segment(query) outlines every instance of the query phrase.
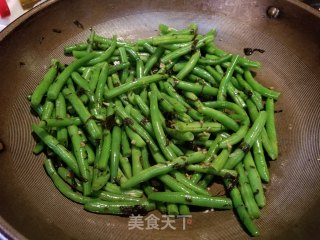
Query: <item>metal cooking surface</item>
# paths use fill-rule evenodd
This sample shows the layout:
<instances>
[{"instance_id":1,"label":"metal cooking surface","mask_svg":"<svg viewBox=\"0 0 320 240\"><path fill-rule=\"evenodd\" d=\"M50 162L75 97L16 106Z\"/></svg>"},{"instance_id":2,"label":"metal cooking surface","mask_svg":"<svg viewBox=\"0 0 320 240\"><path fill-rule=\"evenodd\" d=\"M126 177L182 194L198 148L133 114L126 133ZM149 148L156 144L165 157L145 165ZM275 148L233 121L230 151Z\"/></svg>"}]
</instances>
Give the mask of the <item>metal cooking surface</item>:
<instances>
[{"instance_id":1,"label":"metal cooking surface","mask_svg":"<svg viewBox=\"0 0 320 240\"><path fill-rule=\"evenodd\" d=\"M277 127L281 154L278 161L270 162L271 182L266 188L267 205L262 211L261 218L255 222L261 230L261 238L266 239L312 236L319 224L320 174L320 149L319 145L320 125L319 117L320 97L320 73L317 43L314 39L305 39L305 48L311 52L296 51L304 36L295 32L285 19L271 20L265 18L266 2L247 1L239 16L239 1L218 1L195 3L188 1L156 1L152 3L145 1L133 1L135 4L124 1L93 1L89 3L82 1L60 1L32 18L14 33L0 44L0 65L2 69L0 95L1 108L0 113L0 136L7 149L0 154L0 188L1 192L0 221L7 228L9 224L28 238L35 239L164 239L220 239L244 239L248 237L239 224L232 211L219 211L207 213L193 213L192 222L185 230L181 230L182 221L176 220L177 230L128 231L128 219L123 217L98 215L84 211L81 206L70 201L61 195L46 175L42 165L43 156L37 158L31 153L34 143L31 134L30 124L37 120L31 116L27 96L41 79L52 58L58 58L68 62L69 58L63 56L63 45L85 40L89 33L88 28L92 26L98 34L109 36L116 34L126 39L134 39L154 35L160 22L179 28L184 27L193 22L199 24L200 32L205 32L212 28L216 28L218 33L216 43L222 48L233 53L243 54L243 47L257 47L265 50L264 54L254 53L250 58L260 61L264 65L257 73L257 79L267 86L272 86L281 91L282 95L276 106L282 113L276 114ZM76 19L85 25L85 30L79 29L72 22ZM53 33L52 28L62 29L62 34ZM287 2L287 9L296 9ZM153 212L159 217L159 213Z\"/></svg>"}]
</instances>

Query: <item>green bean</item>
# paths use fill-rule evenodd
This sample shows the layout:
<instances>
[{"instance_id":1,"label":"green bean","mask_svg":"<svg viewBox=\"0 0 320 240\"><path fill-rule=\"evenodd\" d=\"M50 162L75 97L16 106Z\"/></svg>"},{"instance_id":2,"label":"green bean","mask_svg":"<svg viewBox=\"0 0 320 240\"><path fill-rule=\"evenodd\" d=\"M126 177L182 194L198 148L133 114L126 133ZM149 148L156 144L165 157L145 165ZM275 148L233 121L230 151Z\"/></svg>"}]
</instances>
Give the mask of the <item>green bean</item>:
<instances>
[{"instance_id":1,"label":"green bean","mask_svg":"<svg viewBox=\"0 0 320 240\"><path fill-rule=\"evenodd\" d=\"M60 119L60 118L64 118L67 116L66 109L66 104L65 99L61 93L60 93L57 98L55 104L56 108L56 117ZM62 145L67 146L68 140L68 133L66 128L61 128L57 129L57 139Z\"/></svg>"},{"instance_id":2,"label":"green bean","mask_svg":"<svg viewBox=\"0 0 320 240\"><path fill-rule=\"evenodd\" d=\"M52 114L54 109L54 103L50 101L47 100L43 106L43 112L42 110L41 120L45 120L51 117Z\"/></svg>"},{"instance_id":3,"label":"green bean","mask_svg":"<svg viewBox=\"0 0 320 240\"><path fill-rule=\"evenodd\" d=\"M89 54L82 58L74 61L65 68L61 74L57 77L55 82L51 84L51 85L48 90L47 95L48 99L51 100L55 100L58 96L59 93L67 81L70 75L75 71L81 66L89 61L96 56L96 53L89 53Z\"/></svg>"},{"instance_id":4,"label":"green bean","mask_svg":"<svg viewBox=\"0 0 320 240\"><path fill-rule=\"evenodd\" d=\"M92 66L102 62L106 61L111 57L114 52L116 48L117 43L116 41L116 37L114 36L111 44L109 48L102 54L90 60L87 64L87 65Z\"/></svg>"},{"instance_id":5,"label":"green bean","mask_svg":"<svg viewBox=\"0 0 320 240\"><path fill-rule=\"evenodd\" d=\"M145 50L151 54L155 54L154 53L156 49L155 47L151 46L148 42L144 42L142 45Z\"/></svg>"},{"instance_id":6,"label":"green bean","mask_svg":"<svg viewBox=\"0 0 320 240\"><path fill-rule=\"evenodd\" d=\"M199 181L197 185L200 187L205 188L203 189L207 189L209 185L210 186L211 185L214 178L214 175L212 174L206 174L201 181Z\"/></svg>"},{"instance_id":7,"label":"green bean","mask_svg":"<svg viewBox=\"0 0 320 240\"><path fill-rule=\"evenodd\" d=\"M147 201L138 203L134 202L123 201L119 202L108 202L101 200L95 200L93 201L88 202L84 205L84 209L90 212L105 214L122 215L129 216L133 214L137 215L138 214L143 214L147 212L151 211L155 209L155 204Z\"/></svg>"},{"instance_id":8,"label":"green bean","mask_svg":"<svg viewBox=\"0 0 320 240\"><path fill-rule=\"evenodd\" d=\"M66 127L71 125L75 125L78 126L82 124L82 122L80 118L78 117L73 117L69 118L63 118L59 119L55 118L49 118L44 120L39 123L40 126L45 127L50 127L48 128L55 127Z\"/></svg>"},{"instance_id":9,"label":"green bean","mask_svg":"<svg viewBox=\"0 0 320 240\"><path fill-rule=\"evenodd\" d=\"M126 112L131 115L134 120L135 120L143 126L147 131L147 132L153 136L153 129L151 124L148 118L144 117L140 112L140 111L136 109L131 106L127 105L126 108ZM128 107L128 111L127 109Z\"/></svg>"},{"instance_id":10,"label":"green bean","mask_svg":"<svg viewBox=\"0 0 320 240\"><path fill-rule=\"evenodd\" d=\"M154 151L158 151L158 148L156 144L150 135L145 131L143 127L134 120L133 120L131 116L127 113L126 112L121 104L122 103L116 102L116 112L123 120L126 119L126 121L131 129L142 137L142 138Z\"/></svg>"},{"instance_id":11,"label":"green bean","mask_svg":"<svg viewBox=\"0 0 320 240\"><path fill-rule=\"evenodd\" d=\"M268 167L266 161L264 154L261 138L259 137L255 142L253 145L253 155L257 170L258 170L260 176L263 181L268 183L270 180Z\"/></svg>"},{"instance_id":12,"label":"green bean","mask_svg":"<svg viewBox=\"0 0 320 240\"><path fill-rule=\"evenodd\" d=\"M224 71L221 66L221 64L220 66L219 64L215 66L216 71L220 74L223 75L224 75Z\"/></svg>"},{"instance_id":13,"label":"green bean","mask_svg":"<svg viewBox=\"0 0 320 240\"><path fill-rule=\"evenodd\" d=\"M227 92L230 97L231 97L234 102L243 108L247 107L246 106L245 99L243 99L243 93L234 87L232 83L230 81L227 88Z\"/></svg>"},{"instance_id":14,"label":"green bean","mask_svg":"<svg viewBox=\"0 0 320 240\"><path fill-rule=\"evenodd\" d=\"M258 110L262 110L263 108L262 98L260 94L258 92L254 91L252 87L244 80L240 74L237 74L236 76L239 83L248 93L246 94L249 95L251 99L254 103L256 106Z\"/></svg>"},{"instance_id":15,"label":"green bean","mask_svg":"<svg viewBox=\"0 0 320 240\"><path fill-rule=\"evenodd\" d=\"M110 131L106 129L104 129L103 132L102 145L100 154L98 159L97 160L97 166L101 171L105 171L107 170L108 162L110 158L111 152L111 143L112 139Z\"/></svg>"},{"instance_id":16,"label":"green bean","mask_svg":"<svg viewBox=\"0 0 320 240\"><path fill-rule=\"evenodd\" d=\"M60 63L56 60L52 60L50 69L47 72L44 76L42 80L38 85L34 91L31 97L31 105L34 107L39 106L41 102L43 97L47 92L50 86L56 77L58 70L58 63Z\"/></svg>"},{"instance_id":17,"label":"green bean","mask_svg":"<svg viewBox=\"0 0 320 240\"><path fill-rule=\"evenodd\" d=\"M210 86L212 85L203 79L191 73L192 74L190 74L186 77L187 81L201 84L207 86L212 87Z\"/></svg>"},{"instance_id":18,"label":"green bean","mask_svg":"<svg viewBox=\"0 0 320 240\"><path fill-rule=\"evenodd\" d=\"M128 189L157 176L160 176L170 172L174 170L175 169L183 167L186 164L190 164L199 162L203 161L204 157L204 156L201 152L197 152L193 154L191 154L188 156L182 156L174 159L174 160L161 163L154 165L149 168L143 170L136 175L129 179L123 184L121 184L121 188L124 189Z\"/></svg>"},{"instance_id":19,"label":"green bean","mask_svg":"<svg viewBox=\"0 0 320 240\"><path fill-rule=\"evenodd\" d=\"M280 93L273 90L271 90L263 86L255 80L252 76L250 71L246 70L244 73L245 78L248 83L255 91L259 93L263 96L270 98L272 98L276 100L279 98L280 94Z\"/></svg>"},{"instance_id":20,"label":"green bean","mask_svg":"<svg viewBox=\"0 0 320 240\"><path fill-rule=\"evenodd\" d=\"M88 165L92 165L94 162L95 158L95 154L92 148L93 147L88 144L86 144L85 147L87 153L87 157Z\"/></svg>"},{"instance_id":21,"label":"green bean","mask_svg":"<svg viewBox=\"0 0 320 240\"><path fill-rule=\"evenodd\" d=\"M217 173L221 171L223 168L223 167L228 159L229 155L230 155L230 151L227 149L223 149L217 157L213 159L212 164L211 164L213 168L214 168Z\"/></svg>"},{"instance_id":22,"label":"green bean","mask_svg":"<svg viewBox=\"0 0 320 240\"><path fill-rule=\"evenodd\" d=\"M101 71L98 80L95 92L95 97L97 102L100 103L103 101L104 90L105 84L106 86L107 76L108 78L109 65L106 63L102 66Z\"/></svg>"},{"instance_id":23,"label":"green bean","mask_svg":"<svg viewBox=\"0 0 320 240\"><path fill-rule=\"evenodd\" d=\"M230 180L226 180L224 181L227 188L228 189L230 189L230 198L231 196L233 206L236 211L239 218L248 231L252 236L259 236L259 231L252 221L250 217L242 200L240 192L236 186L232 186L232 184Z\"/></svg>"},{"instance_id":24,"label":"green bean","mask_svg":"<svg viewBox=\"0 0 320 240\"><path fill-rule=\"evenodd\" d=\"M178 208L179 206L179 214L182 215L190 215L191 213L190 214L190 210L188 206L188 205L183 204L179 204Z\"/></svg>"},{"instance_id":25,"label":"green bean","mask_svg":"<svg viewBox=\"0 0 320 240\"><path fill-rule=\"evenodd\" d=\"M129 55L136 63L141 60L138 54L133 48L129 46L125 46L125 49L126 51ZM120 55L121 57L121 53L120 51Z\"/></svg>"},{"instance_id":26,"label":"green bean","mask_svg":"<svg viewBox=\"0 0 320 240\"><path fill-rule=\"evenodd\" d=\"M213 65L215 65L223 63L230 60L232 58L232 54L228 54L224 55L224 56L213 59L212 58L208 58L208 55L206 55L206 58L200 58L199 61L200 64Z\"/></svg>"},{"instance_id":27,"label":"green bean","mask_svg":"<svg viewBox=\"0 0 320 240\"><path fill-rule=\"evenodd\" d=\"M142 87L151 83L156 82L161 80L166 79L167 76L166 75L158 74L153 74L155 75L147 76L143 77L134 82L122 84L122 85L113 89L111 89L104 94L105 98L107 99L111 99L122 94L127 92L130 90L136 89Z\"/></svg>"},{"instance_id":28,"label":"green bean","mask_svg":"<svg viewBox=\"0 0 320 240\"><path fill-rule=\"evenodd\" d=\"M129 63L119 63L121 64L112 65L110 66L109 71L109 75L113 75L112 74L117 72L126 68L131 64Z\"/></svg>"},{"instance_id":29,"label":"green bean","mask_svg":"<svg viewBox=\"0 0 320 240\"><path fill-rule=\"evenodd\" d=\"M78 132L78 128L76 126L72 125L68 127L68 132L71 139L72 145L73 147L73 151L75 155L80 173L81 178L86 182L89 180L89 176L88 165L86 161L85 160L87 156L86 157L86 152L84 147L84 143L83 143L81 138ZM84 191L86 190L84 187Z\"/></svg>"},{"instance_id":30,"label":"green bean","mask_svg":"<svg viewBox=\"0 0 320 240\"><path fill-rule=\"evenodd\" d=\"M182 192L188 194L195 194L192 190L187 187L176 180L172 177L170 175L166 174L166 175L159 176L158 179L162 182L169 188L173 191L178 192Z\"/></svg>"},{"instance_id":31,"label":"green bean","mask_svg":"<svg viewBox=\"0 0 320 240\"><path fill-rule=\"evenodd\" d=\"M227 87L227 86L229 83L230 79L232 76L237 63L238 63L239 56L237 55L232 57L231 63L227 70L225 75L221 81L220 84L217 97L218 101L222 101L226 99Z\"/></svg>"},{"instance_id":32,"label":"green bean","mask_svg":"<svg viewBox=\"0 0 320 240\"><path fill-rule=\"evenodd\" d=\"M141 147L145 147L146 145L146 143L139 134L135 133L130 127L126 126L125 129L125 131L127 135L130 139L131 141L130 143L134 146Z\"/></svg>"},{"instance_id":33,"label":"green bean","mask_svg":"<svg viewBox=\"0 0 320 240\"><path fill-rule=\"evenodd\" d=\"M142 147L144 148L141 148L141 160L142 168L145 169L149 168L151 166L149 160L149 155L148 151L146 147Z\"/></svg>"},{"instance_id":34,"label":"green bean","mask_svg":"<svg viewBox=\"0 0 320 240\"><path fill-rule=\"evenodd\" d=\"M72 153L68 151L65 147L58 142L56 138L55 138L43 129L35 124L32 124L32 129L43 142L56 154L60 157L63 162L65 162L68 167L78 176L80 176L80 174L76 159L75 158L72 154Z\"/></svg>"},{"instance_id":35,"label":"green bean","mask_svg":"<svg viewBox=\"0 0 320 240\"><path fill-rule=\"evenodd\" d=\"M73 176L72 172L63 167L59 167L57 170L58 175L67 183L71 186L70 187L80 192L83 192L83 186L82 186L80 181Z\"/></svg>"},{"instance_id":36,"label":"green bean","mask_svg":"<svg viewBox=\"0 0 320 240\"><path fill-rule=\"evenodd\" d=\"M244 70L239 66L235 66L234 68L234 72L241 74L245 73L244 72ZM231 66L231 62L225 62L220 65L225 68L229 68Z\"/></svg>"},{"instance_id":37,"label":"green bean","mask_svg":"<svg viewBox=\"0 0 320 240\"><path fill-rule=\"evenodd\" d=\"M250 147L251 147L256 140L260 135L263 128L266 122L267 114L265 111L261 111L246 135L244 138L244 143Z\"/></svg>"},{"instance_id":38,"label":"green bean","mask_svg":"<svg viewBox=\"0 0 320 240\"><path fill-rule=\"evenodd\" d=\"M98 195L101 200L112 202L119 202L123 201L139 203L144 200L140 199L142 198L136 198L128 196L124 194L112 193L104 191L103 191L98 194L100 195Z\"/></svg>"},{"instance_id":39,"label":"green bean","mask_svg":"<svg viewBox=\"0 0 320 240\"><path fill-rule=\"evenodd\" d=\"M125 191L121 190L120 186L117 185L112 183L108 182L104 187L103 189L108 192L117 194L121 194L137 198L141 198L143 194L142 190L134 189L129 190Z\"/></svg>"},{"instance_id":40,"label":"green bean","mask_svg":"<svg viewBox=\"0 0 320 240\"><path fill-rule=\"evenodd\" d=\"M199 50L195 52L189 60L187 64L180 70L176 77L181 80L185 77L193 70L197 63L200 57L200 52Z\"/></svg>"},{"instance_id":41,"label":"green bean","mask_svg":"<svg viewBox=\"0 0 320 240\"><path fill-rule=\"evenodd\" d=\"M115 182L119 185L124 183L128 180L120 168L118 168L118 172L117 177Z\"/></svg>"},{"instance_id":42,"label":"green bean","mask_svg":"<svg viewBox=\"0 0 320 240\"><path fill-rule=\"evenodd\" d=\"M142 60L138 60L136 66L136 74L137 78L140 78L144 76L144 64Z\"/></svg>"},{"instance_id":43,"label":"green bean","mask_svg":"<svg viewBox=\"0 0 320 240\"><path fill-rule=\"evenodd\" d=\"M224 168L228 169L232 169L242 160L245 155L245 152L249 151L251 147L252 147L254 143L260 135L263 128L265 124L267 115L265 111L261 111L251 127L248 131L243 140L239 148L238 148L230 155L228 160L225 165Z\"/></svg>"},{"instance_id":44,"label":"green bean","mask_svg":"<svg viewBox=\"0 0 320 240\"><path fill-rule=\"evenodd\" d=\"M90 197L87 197L79 194L71 190L67 183L65 183L63 179L60 177L56 171L52 162L51 159L46 159L44 162L44 166L47 173L50 177L57 188L62 194L71 200L78 203L84 204L88 202L94 200Z\"/></svg>"},{"instance_id":45,"label":"green bean","mask_svg":"<svg viewBox=\"0 0 320 240\"><path fill-rule=\"evenodd\" d=\"M166 100L173 106L174 110L178 113L183 113L187 112L187 108L177 100L174 98L173 98L162 92L160 93L162 98Z\"/></svg>"},{"instance_id":46,"label":"green bean","mask_svg":"<svg viewBox=\"0 0 320 240\"><path fill-rule=\"evenodd\" d=\"M187 179L185 175L178 171L173 171L172 174L175 179L179 182L195 192L197 194L205 196L210 196L210 194L205 190L192 183L191 181Z\"/></svg>"},{"instance_id":47,"label":"green bean","mask_svg":"<svg viewBox=\"0 0 320 240\"><path fill-rule=\"evenodd\" d=\"M192 69L192 73L197 76L211 84L211 85L216 86L217 84L215 80L206 70L201 68L201 67L196 66ZM173 68L174 71L180 71L186 67L188 65L185 63L177 63L179 64L175 64ZM181 80L178 76L177 78Z\"/></svg>"},{"instance_id":48,"label":"green bean","mask_svg":"<svg viewBox=\"0 0 320 240\"><path fill-rule=\"evenodd\" d=\"M64 47L64 54L67 55L71 53L76 50L78 51L85 50L87 49L88 45L87 43L79 43L81 44L77 44L69 45Z\"/></svg>"},{"instance_id":49,"label":"green bean","mask_svg":"<svg viewBox=\"0 0 320 240\"><path fill-rule=\"evenodd\" d=\"M91 92L94 92L96 88L97 84L98 83L101 70L101 67L99 66L95 66L93 69L93 70L90 80L89 85L89 89L90 87Z\"/></svg>"},{"instance_id":50,"label":"green bean","mask_svg":"<svg viewBox=\"0 0 320 240\"><path fill-rule=\"evenodd\" d=\"M121 62L124 63L130 62L128 60L127 52L126 54L126 49L123 47L119 47L118 49L120 53ZM129 74L128 68L127 68L123 69L123 70L121 74L121 82L123 83L127 78Z\"/></svg>"},{"instance_id":51,"label":"green bean","mask_svg":"<svg viewBox=\"0 0 320 240\"><path fill-rule=\"evenodd\" d=\"M172 149L171 150L175 153L176 156L180 156L184 155L184 154L181 149L172 142L169 142L168 147Z\"/></svg>"},{"instance_id":52,"label":"green bean","mask_svg":"<svg viewBox=\"0 0 320 240\"><path fill-rule=\"evenodd\" d=\"M43 142L38 142L33 149L32 152L36 155L41 154L39 153L43 152L45 145Z\"/></svg>"},{"instance_id":53,"label":"green bean","mask_svg":"<svg viewBox=\"0 0 320 240\"><path fill-rule=\"evenodd\" d=\"M101 139L102 134L100 129L97 125L93 119L91 119L91 115L87 109L75 93L72 93L69 89L65 89L64 88L63 93L66 99L70 102L72 106L79 116L81 120L85 125L90 135L93 139Z\"/></svg>"},{"instance_id":54,"label":"green bean","mask_svg":"<svg viewBox=\"0 0 320 240\"><path fill-rule=\"evenodd\" d=\"M150 194L149 199L151 200L164 202L173 203L178 203L182 204L198 206L205 207L220 209L230 209L232 208L232 204L231 199L224 197L217 197L201 196L175 192L158 192Z\"/></svg>"},{"instance_id":55,"label":"green bean","mask_svg":"<svg viewBox=\"0 0 320 240\"><path fill-rule=\"evenodd\" d=\"M253 219L259 218L260 216L260 212L259 208L256 203L254 197L253 193L244 169L242 163L239 163L236 167L236 169L239 174L239 189L244 203L248 212L249 216Z\"/></svg>"},{"instance_id":56,"label":"green bean","mask_svg":"<svg viewBox=\"0 0 320 240\"><path fill-rule=\"evenodd\" d=\"M218 176L224 178L231 177L236 178L238 175L237 171L234 170L222 169L220 171L216 171L212 166L205 164L195 164L191 165L186 166L186 170L195 172L196 174L200 174L202 177L202 174L207 174L204 178L207 176ZM205 182L200 181L196 186L202 189L203 189L207 188L208 184L209 183L203 184L208 181L207 180L206 178ZM210 183L212 180L212 178L210 177Z\"/></svg>"},{"instance_id":57,"label":"green bean","mask_svg":"<svg viewBox=\"0 0 320 240\"><path fill-rule=\"evenodd\" d=\"M103 188L105 184L109 181L110 177L110 175L109 170L102 172L101 172L97 169L93 169L94 173L92 181L92 190L94 191L98 191Z\"/></svg>"},{"instance_id":58,"label":"green bean","mask_svg":"<svg viewBox=\"0 0 320 240\"><path fill-rule=\"evenodd\" d=\"M195 46L194 47L192 42L191 44L173 51L161 58L161 62L165 64L169 63L169 62L186 54L190 52L195 49L198 49L205 45L213 40L213 35L209 35L204 37L197 42Z\"/></svg>"},{"instance_id":59,"label":"green bean","mask_svg":"<svg viewBox=\"0 0 320 240\"><path fill-rule=\"evenodd\" d=\"M273 148L275 154L275 158L277 158L278 154L278 144L276 130L275 124L275 120L274 111L275 111L274 106L274 101L272 98L268 98L266 101L266 107L267 117L266 126L265 128Z\"/></svg>"},{"instance_id":60,"label":"green bean","mask_svg":"<svg viewBox=\"0 0 320 240\"><path fill-rule=\"evenodd\" d=\"M172 85L172 86L185 91L189 91L194 93L198 95L208 96L213 97L211 96L216 96L218 92L218 89L213 87L210 87L198 84L191 83L183 81L174 81L170 82Z\"/></svg>"},{"instance_id":61,"label":"green bean","mask_svg":"<svg viewBox=\"0 0 320 240\"><path fill-rule=\"evenodd\" d=\"M213 122L193 122L189 123L179 122L178 121L174 123L175 130L176 129L182 132L192 132L194 133L206 131L209 132L219 132L223 130L225 130L224 126L219 123Z\"/></svg>"},{"instance_id":62,"label":"green bean","mask_svg":"<svg viewBox=\"0 0 320 240\"><path fill-rule=\"evenodd\" d=\"M248 152L245 157L243 163L244 161L244 166L247 173L248 177L252 190L253 194L258 206L261 208L265 206L266 202L266 199L264 193L263 187L261 181L261 179L255 165L254 161L252 157L251 152Z\"/></svg>"},{"instance_id":63,"label":"green bean","mask_svg":"<svg viewBox=\"0 0 320 240\"><path fill-rule=\"evenodd\" d=\"M135 94L134 96L135 102L136 103L143 114L145 116L149 116L150 114L150 110L149 108L139 95Z\"/></svg>"},{"instance_id":64,"label":"green bean","mask_svg":"<svg viewBox=\"0 0 320 240\"><path fill-rule=\"evenodd\" d=\"M156 138L161 150L167 159L170 160L174 159L176 156L174 152L168 147L167 146L167 139L161 124L159 116L157 93L153 91L152 91L150 95L149 94L150 102L150 109L151 121L152 125Z\"/></svg>"},{"instance_id":65,"label":"green bean","mask_svg":"<svg viewBox=\"0 0 320 240\"><path fill-rule=\"evenodd\" d=\"M164 53L164 49L160 47L159 46L149 58L145 65L143 73L144 76L148 75L148 74L152 68L158 61L163 54Z\"/></svg>"},{"instance_id":66,"label":"green bean","mask_svg":"<svg viewBox=\"0 0 320 240\"><path fill-rule=\"evenodd\" d=\"M148 38L148 42L152 45L156 45L171 44L188 42L192 41L194 37L194 35L167 35L163 36L156 36L149 39Z\"/></svg>"},{"instance_id":67,"label":"green bean","mask_svg":"<svg viewBox=\"0 0 320 240\"><path fill-rule=\"evenodd\" d=\"M119 163L120 159L120 154L121 136L121 130L118 126L114 126L112 130L111 151L110 164L110 168L111 180L114 182L118 174Z\"/></svg>"},{"instance_id":68,"label":"green bean","mask_svg":"<svg viewBox=\"0 0 320 240\"><path fill-rule=\"evenodd\" d=\"M269 138L265 128L263 128L261 133L261 137L264 149L265 149L269 156L272 160L275 160L277 156L272 146L272 144ZM248 107L248 111L251 119L252 119L252 121L256 120L257 116L258 116L258 112L256 108L256 107L252 101L248 99L246 102Z\"/></svg>"},{"instance_id":69,"label":"green bean","mask_svg":"<svg viewBox=\"0 0 320 240\"><path fill-rule=\"evenodd\" d=\"M167 208L167 214L170 215L175 216L179 215L179 209L177 204L172 203L168 203L166 204ZM165 187L165 192L171 192L171 190L167 187Z\"/></svg>"},{"instance_id":70,"label":"green bean","mask_svg":"<svg viewBox=\"0 0 320 240\"><path fill-rule=\"evenodd\" d=\"M122 170L122 171L126 178L130 178L132 177L132 173L130 161L129 161L128 157L126 157L120 156L120 159L119 164Z\"/></svg>"},{"instance_id":71,"label":"green bean","mask_svg":"<svg viewBox=\"0 0 320 240\"><path fill-rule=\"evenodd\" d=\"M121 188L124 189L129 189L141 183L149 180L157 176L160 176L165 174L168 173L174 169L183 165L184 165L184 160L181 158L176 158L175 160L168 162L163 163L159 163L141 171L135 175L127 181L125 183L121 184Z\"/></svg>"},{"instance_id":72,"label":"green bean","mask_svg":"<svg viewBox=\"0 0 320 240\"><path fill-rule=\"evenodd\" d=\"M86 91L91 91L89 84L85 79L81 77L81 75L77 72L73 72L71 75L71 77L74 82L75 83L81 88L85 90Z\"/></svg>"},{"instance_id":73,"label":"green bean","mask_svg":"<svg viewBox=\"0 0 320 240\"><path fill-rule=\"evenodd\" d=\"M239 125L232 119L225 114L219 111L212 108L204 107L198 110L204 115L214 120L219 122L224 126L229 129L236 131L239 129Z\"/></svg>"},{"instance_id":74,"label":"green bean","mask_svg":"<svg viewBox=\"0 0 320 240\"><path fill-rule=\"evenodd\" d=\"M121 138L121 148L122 156L125 157L129 157L131 154L131 149L127 134L126 134L125 130L122 129Z\"/></svg>"},{"instance_id":75,"label":"green bean","mask_svg":"<svg viewBox=\"0 0 320 240\"><path fill-rule=\"evenodd\" d=\"M175 129L165 127L164 129L165 133L169 135L171 137L178 140L185 141L193 141L194 139L194 134L191 132L180 132Z\"/></svg>"},{"instance_id":76,"label":"green bean","mask_svg":"<svg viewBox=\"0 0 320 240\"><path fill-rule=\"evenodd\" d=\"M219 145L220 148L230 148L234 145L240 142L245 136L248 131L249 127L249 120L247 119L243 124L238 130L238 131L232 134L227 138L221 141Z\"/></svg>"},{"instance_id":77,"label":"green bean","mask_svg":"<svg viewBox=\"0 0 320 240\"><path fill-rule=\"evenodd\" d=\"M139 174L143 169L141 162L142 154L141 150L139 148L135 147L133 147L132 150L132 159L131 157L132 165L132 175L135 176Z\"/></svg>"}]
</instances>

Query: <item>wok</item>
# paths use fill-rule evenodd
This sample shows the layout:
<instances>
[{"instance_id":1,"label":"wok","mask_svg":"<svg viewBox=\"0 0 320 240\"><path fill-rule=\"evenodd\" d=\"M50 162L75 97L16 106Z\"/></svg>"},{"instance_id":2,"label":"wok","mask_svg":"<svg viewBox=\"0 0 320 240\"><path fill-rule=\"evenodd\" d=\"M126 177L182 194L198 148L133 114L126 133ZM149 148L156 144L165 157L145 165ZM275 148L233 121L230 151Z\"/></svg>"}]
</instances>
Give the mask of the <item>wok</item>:
<instances>
[{"instance_id":1,"label":"wok","mask_svg":"<svg viewBox=\"0 0 320 240\"><path fill-rule=\"evenodd\" d=\"M31 151L34 145L30 128L31 123L37 121L31 114L26 96L31 93L45 72L53 56L67 62L71 60L63 56L63 46L69 43L79 42L87 37L91 26L100 34L110 36L114 34L130 39L154 35L159 23L165 23L178 28L184 27L193 22L198 23L202 33L213 27L218 31L217 44L230 52L241 54L246 46L265 49L263 54L256 53L250 57L261 62L264 66L258 71L257 79L267 86L272 86L281 91L282 95L277 104L277 110L284 110L276 115L276 120L281 154L278 160L270 163L271 183L266 186L267 205L262 211L262 217L256 222L261 231L261 239L300 239L315 238L319 235L320 191L320 148L319 144L320 126L320 15L313 9L300 2L291 0L278 1L274 0L245 0L206 1L176 0L155 1L137 0L130 1L122 0L94 0L90 1L82 0L59 1L51 0L32 10L12 24L0 34L0 57L1 75L0 98L0 138L6 148L0 152L0 230L6 237L21 239L199 239L244 239L249 238L239 224L232 211L219 211L206 213L198 212L192 215L192 224L182 231L182 220L176 220L177 230L128 230L128 219L123 217L98 215L84 211L81 206L64 198L53 185L42 166L43 156L39 157L34 156ZM279 18L267 18L266 9L270 6L276 6L280 11ZM74 24L75 19L81 23L84 29ZM59 29L62 33L58 33L52 29Z\"/></svg>"}]
</instances>

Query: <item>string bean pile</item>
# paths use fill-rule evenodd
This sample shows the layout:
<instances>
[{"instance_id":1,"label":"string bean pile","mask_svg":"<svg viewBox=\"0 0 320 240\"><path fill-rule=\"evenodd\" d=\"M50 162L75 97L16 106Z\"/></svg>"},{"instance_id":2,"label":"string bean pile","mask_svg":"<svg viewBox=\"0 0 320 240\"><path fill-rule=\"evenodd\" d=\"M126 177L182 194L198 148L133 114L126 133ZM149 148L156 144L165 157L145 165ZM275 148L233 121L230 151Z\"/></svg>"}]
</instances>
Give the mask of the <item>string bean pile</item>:
<instances>
[{"instance_id":1,"label":"string bean pile","mask_svg":"<svg viewBox=\"0 0 320 240\"><path fill-rule=\"evenodd\" d=\"M50 68L29 98L31 107L40 119L39 123L31 125L37 144L33 150L34 154L45 153L44 167L54 184L63 195L75 202L83 204L85 210L97 213L122 215L143 214L155 209L170 215L189 214L192 206L220 209L234 209L243 225L252 236L258 236L259 231L252 221L260 217L260 210L266 203L262 182L268 183L270 179L266 161L277 159L278 153L274 114L274 104L280 93L263 86L255 80L251 70L260 68L260 63L237 55L224 52L215 45L216 30L211 30L203 35L199 34L197 24L191 24L187 29L177 30L162 24L158 27L160 35L128 43L115 37L105 38L92 31L87 42L66 46L63 52L75 59L67 66L54 59ZM208 189L212 184L223 182L225 187L225 196L212 196Z\"/></svg>"}]
</instances>

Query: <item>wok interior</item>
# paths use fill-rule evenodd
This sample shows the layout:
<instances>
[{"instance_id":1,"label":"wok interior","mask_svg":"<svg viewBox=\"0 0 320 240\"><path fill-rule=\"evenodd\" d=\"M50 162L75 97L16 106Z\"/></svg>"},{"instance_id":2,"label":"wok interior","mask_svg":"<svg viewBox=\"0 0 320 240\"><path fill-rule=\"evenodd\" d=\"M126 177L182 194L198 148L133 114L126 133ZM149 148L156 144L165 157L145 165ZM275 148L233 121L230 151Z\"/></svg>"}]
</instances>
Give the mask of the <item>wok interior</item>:
<instances>
[{"instance_id":1,"label":"wok interior","mask_svg":"<svg viewBox=\"0 0 320 240\"><path fill-rule=\"evenodd\" d=\"M135 39L154 35L160 22L178 28L183 28L195 21L199 26L200 32L204 33L212 28L216 28L218 33L216 43L223 49L241 55L244 47L262 48L266 52L262 54L256 53L250 58L260 61L263 66L257 73L257 79L265 85L280 90L282 95L276 106L277 110L284 110L276 115L276 120L281 154L278 160L270 163L271 183L266 186L267 205L262 211L261 218L256 222L264 239L314 236L317 230L319 207L319 143L319 67L319 36L309 35L310 28L295 24L296 15L302 14L308 22L320 20L289 1L278 2L266 1L247 1L241 5L240 1L107 1L73 1L58 1L32 17L2 42L0 46L2 74L0 93L1 106L0 117L0 137L7 149L0 153L0 187L1 191L0 220L4 230L14 237L25 237L33 239L155 239L172 238L195 239L240 239L248 237L239 224L232 211L198 212L192 214L192 224L182 231L182 219L176 220L176 230L128 230L128 218L115 216L98 215L84 211L81 205L76 204L63 197L54 186L42 167L43 156L34 156L31 151L34 145L30 127L31 123L37 121L31 114L26 96L30 94L42 77L52 58L57 58L67 62L71 60L63 55L63 46L69 43L84 41L89 33L88 27L93 27L96 33L110 37L115 34L126 39ZM272 20L265 18L266 3L278 5L284 13L280 19ZM84 24L85 30L80 29L73 24L74 19ZM61 34L51 31L54 27L62 30ZM317 34L320 30L315 27L313 31ZM155 210L154 214L161 217Z\"/></svg>"}]
</instances>

